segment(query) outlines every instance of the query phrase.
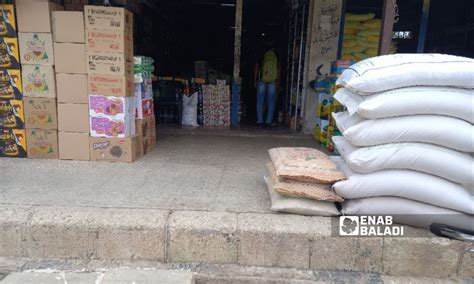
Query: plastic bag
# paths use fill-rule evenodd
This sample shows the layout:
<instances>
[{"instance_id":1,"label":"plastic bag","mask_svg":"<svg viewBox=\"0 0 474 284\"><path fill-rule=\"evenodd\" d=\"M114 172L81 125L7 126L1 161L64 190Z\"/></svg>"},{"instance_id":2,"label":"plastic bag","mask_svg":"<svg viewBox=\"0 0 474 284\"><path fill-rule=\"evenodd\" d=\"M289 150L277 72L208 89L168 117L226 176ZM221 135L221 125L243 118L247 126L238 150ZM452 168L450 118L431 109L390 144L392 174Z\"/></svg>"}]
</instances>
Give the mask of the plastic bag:
<instances>
[{"instance_id":1,"label":"plastic bag","mask_svg":"<svg viewBox=\"0 0 474 284\"><path fill-rule=\"evenodd\" d=\"M197 111L198 97L198 93L196 92L189 96L183 96L183 103L182 101L183 108L182 121L182 125L191 126L200 126L197 122Z\"/></svg>"}]
</instances>

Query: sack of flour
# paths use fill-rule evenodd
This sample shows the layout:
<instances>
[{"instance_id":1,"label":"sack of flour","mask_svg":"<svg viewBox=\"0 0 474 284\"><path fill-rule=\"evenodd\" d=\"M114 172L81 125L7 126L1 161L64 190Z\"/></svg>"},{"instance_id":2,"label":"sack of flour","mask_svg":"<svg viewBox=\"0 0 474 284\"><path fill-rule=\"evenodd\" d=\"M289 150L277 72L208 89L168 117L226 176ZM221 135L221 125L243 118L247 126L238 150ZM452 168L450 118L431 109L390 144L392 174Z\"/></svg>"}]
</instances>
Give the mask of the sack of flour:
<instances>
[{"instance_id":1,"label":"sack of flour","mask_svg":"<svg viewBox=\"0 0 474 284\"><path fill-rule=\"evenodd\" d=\"M199 126L199 125L197 121L197 112L198 98L198 94L197 92L188 96L186 95L183 96L182 106L183 108L182 121L182 125L189 126Z\"/></svg>"},{"instance_id":2,"label":"sack of flour","mask_svg":"<svg viewBox=\"0 0 474 284\"><path fill-rule=\"evenodd\" d=\"M332 139L338 151L351 170L358 173L372 173L378 171L392 169L403 169L419 171L441 177L472 189L474 185L474 160L472 155L443 147L424 143L397 143L366 147L357 147L352 145L342 136L335 136Z\"/></svg>"},{"instance_id":3,"label":"sack of flour","mask_svg":"<svg viewBox=\"0 0 474 284\"><path fill-rule=\"evenodd\" d=\"M368 174L358 174L353 172L345 163L342 158L338 157L334 159L339 167L345 174L348 178L346 180L335 183L333 186L337 194L347 199L355 199L373 197L389 196L400 197L425 203L469 214L474 214L474 198L467 189L460 185L436 176L420 172L408 170L388 170L380 171Z\"/></svg>"},{"instance_id":4,"label":"sack of flour","mask_svg":"<svg viewBox=\"0 0 474 284\"><path fill-rule=\"evenodd\" d=\"M338 128L350 144L357 146L372 146L391 143L410 142L419 142L435 144L456 150L470 153L474 152L474 134L473 125L465 121L450 117L434 115L422 115L404 116L389 118L366 120L355 114L350 116L348 112L342 112L338 113L332 113Z\"/></svg>"},{"instance_id":5,"label":"sack of flour","mask_svg":"<svg viewBox=\"0 0 474 284\"><path fill-rule=\"evenodd\" d=\"M315 183L333 183L337 181L345 179L343 173L339 171L333 161L329 157L329 156L320 151L311 148L295 147L285 147L281 148L274 148L269 150L269 154L275 168L276 173L279 178L297 181Z\"/></svg>"},{"instance_id":6,"label":"sack of flour","mask_svg":"<svg viewBox=\"0 0 474 284\"><path fill-rule=\"evenodd\" d=\"M311 216L336 216L340 215L334 203L326 201L322 201L312 200L301 198L289 197L278 194L274 189L274 186L270 178L265 177L265 181L267 185L271 200L272 205L271 208L272 211Z\"/></svg>"},{"instance_id":7,"label":"sack of flour","mask_svg":"<svg viewBox=\"0 0 474 284\"><path fill-rule=\"evenodd\" d=\"M344 199L336 194L332 188L330 184L306 183L282 180L277 177L274 167L272 163L267 164L268 175L272 182L275 191L279 194L290 197L295 197L311 199L316 200L338 202L344 201Z\"/></svg>"},{"instance_id":8,"label":"sack of flour","mask_svg":"<svg viewBox=\"0 0 474 284\"><path fill-rule=\"evenodd\" d=\"M474 89L465 89L430 87L409 87L385 92L368 96L356 94L348 89L344 88L338 90L335 95L335 99L345 106L348 112L352 115L356 113L360 116L367 119L373 119L411 115L420 115L424 114L441 115L453 117L461 119L474 124Z\"/></svg>"},{"instance_id":9,"label":"sack of flour","mask_svg":"<svg viewBox=\"0 0 474 284\"><path fill-rule=\"evenodd\" d=\"M396 54L375 57L364 60L351 66L350 68L343 72L342 76L338 79L337 84L349 89L354 92L362 94L375 93L406 87L421 86L437 86L467 88L474 89L474 59L456 56L440 54Z\"/></svg>"},{"instance_id":10,"label":"sack of flour","mask_svg":"<svg viewBox=\"0 0 474 284\"><path fill-rule=\"evenodd\" d=\"M342 204L342 213L345 215L386 215L393 216L394 222L428 229L431 224L436 223L443 224L467 230L474 231L474 216L438 207L424 203L396 197L373 197L368 198L349 200Z\"/></svg>"}]
</instances>

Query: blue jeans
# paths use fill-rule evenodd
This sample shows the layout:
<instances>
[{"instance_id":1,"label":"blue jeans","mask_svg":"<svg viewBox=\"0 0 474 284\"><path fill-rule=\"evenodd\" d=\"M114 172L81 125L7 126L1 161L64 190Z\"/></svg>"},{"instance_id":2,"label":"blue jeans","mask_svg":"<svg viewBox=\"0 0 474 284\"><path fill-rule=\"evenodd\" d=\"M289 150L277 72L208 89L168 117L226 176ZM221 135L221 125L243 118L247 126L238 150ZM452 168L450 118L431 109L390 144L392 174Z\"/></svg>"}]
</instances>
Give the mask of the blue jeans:
<instances>
[{"instance_id":1,"label":"blue jeans","mask_svg":"<svg viewBox=\"0 0 474 284\"><path fill-rule=\"evenodd\" d=\"M268 111L267 109L266 123L270 125L273 121L273 118L275 109L276 99L276 83L274 82L267 83L263 82L258 82L257 87L257 117L258 123L263 123L263 114L265 98L266 97L267 101Z\"/></svg>"}]
</instances>

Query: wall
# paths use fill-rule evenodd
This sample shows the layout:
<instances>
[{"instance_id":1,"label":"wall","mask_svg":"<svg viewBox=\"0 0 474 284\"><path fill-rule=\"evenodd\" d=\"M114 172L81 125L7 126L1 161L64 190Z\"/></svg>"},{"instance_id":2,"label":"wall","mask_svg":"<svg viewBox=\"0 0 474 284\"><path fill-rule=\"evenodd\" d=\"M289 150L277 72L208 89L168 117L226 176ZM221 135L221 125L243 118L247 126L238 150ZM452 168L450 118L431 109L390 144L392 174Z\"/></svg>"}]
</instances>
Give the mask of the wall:
<instances>
[{"instance_id":1,"label":"wall","mask_svg":"<svg viewBox=\"0 0 474 284\"><path fill-rule=\"evenodd\" d=\"M331 61L337 60L338 43L340 24L342 9L342 0L311 0L310 11L310 16L308 24L308 38L306 70L306 87L304 92L305 96L304 101L305 106L303 116L303 132L308 134L312 133L315 126L316 108L318 97L308 86L309 82L315 79L318 67L322 74L329 73Z\"/></svg>"}]
</instances>

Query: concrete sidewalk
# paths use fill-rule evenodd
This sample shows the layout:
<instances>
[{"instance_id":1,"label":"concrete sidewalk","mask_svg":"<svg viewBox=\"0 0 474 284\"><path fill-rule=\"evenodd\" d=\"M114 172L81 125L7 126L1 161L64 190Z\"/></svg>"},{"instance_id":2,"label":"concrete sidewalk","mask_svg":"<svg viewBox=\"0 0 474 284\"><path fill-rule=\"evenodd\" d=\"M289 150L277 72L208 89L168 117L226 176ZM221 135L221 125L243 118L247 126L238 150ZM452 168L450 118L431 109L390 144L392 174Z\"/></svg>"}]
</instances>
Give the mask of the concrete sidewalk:
<instances>
[{"instance_id":1,"label":"concrete sidewalk","mask_svg":"<svg viewBox=\"0 0 474 284\"><path fill-rule=\"evenodd\" d=\"M267 152L269 148L280 146L306 146L315 147L316 143L309 137L301 137L293 138L265 135L223 136L194 134L189 136L187 131L175 132L166 134L158 133L158 146L153 152L133 164L120 164L97 162L87 162L16 159L0 159L0 171L2 179L0 186L0 204L74 206L124 208L142 208L165 209L269 213L270 201L263 179L265 172L265 163L269 160ZM208 130L202 132L208 134Z\"/></svg>"}]
</instances>

